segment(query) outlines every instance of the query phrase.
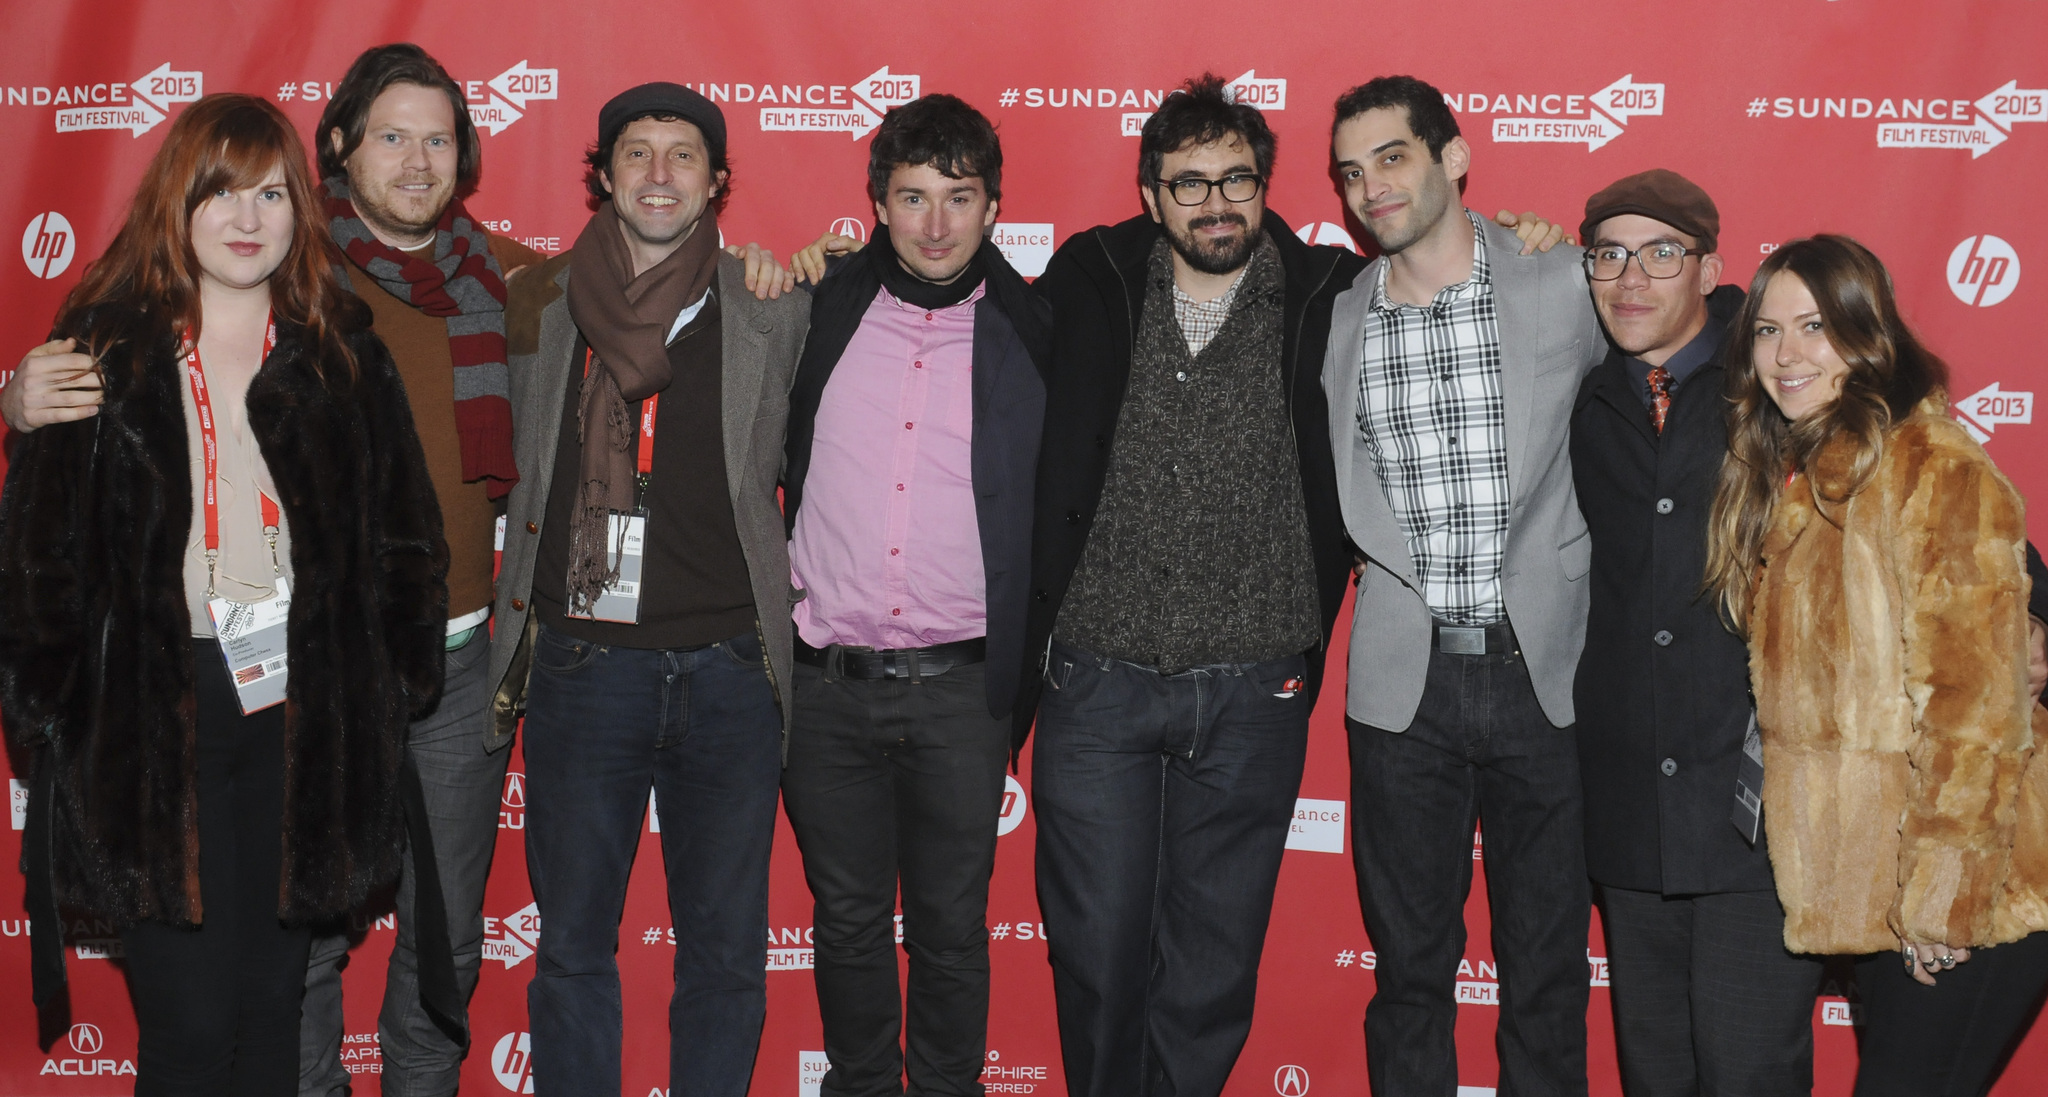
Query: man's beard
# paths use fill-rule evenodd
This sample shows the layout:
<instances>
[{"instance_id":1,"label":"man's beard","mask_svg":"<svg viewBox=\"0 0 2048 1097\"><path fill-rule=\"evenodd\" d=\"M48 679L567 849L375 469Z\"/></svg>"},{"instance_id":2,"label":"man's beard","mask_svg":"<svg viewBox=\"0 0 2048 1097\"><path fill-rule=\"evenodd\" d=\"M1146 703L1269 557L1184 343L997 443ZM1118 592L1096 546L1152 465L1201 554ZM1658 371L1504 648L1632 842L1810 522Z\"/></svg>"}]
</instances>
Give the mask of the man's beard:
<instances>
[{"instance_id":1,"label":"man's beard","mask_svg":"<svg viewBox=\"0 0 2048 1097\"><path fill-rule=\"evenodd\" d=\"M1168 227L1167 234L1170 245L1180 257L1199 272L1215 275L1227 274L1241 269L1248 263L1259 242L1259 233L1250 230L1238 236L1207 242L1196 235L1196 230L1218 224L1248 225L1247 219L1233 211L1194 219L1183 228Z\"/></svg>"},{"instance_id":2,"label":"man's beard","mask_svg":"<svg viewBox=\"0 0 2048 1097\"><path fill-rule=\"evenodd\" d=\"M350 184L353 201L359 216L374 227L394 236L413 237L430 234L435 228L453 197L453 187L445 187L444 181L437 179L422 180L410 179L389 183L374 183L366 185L352 178ZM436 190L428 192L440 197L418 221L388 199L402 184L428 181L436 185Z\"/></svg>"}]
</instances>

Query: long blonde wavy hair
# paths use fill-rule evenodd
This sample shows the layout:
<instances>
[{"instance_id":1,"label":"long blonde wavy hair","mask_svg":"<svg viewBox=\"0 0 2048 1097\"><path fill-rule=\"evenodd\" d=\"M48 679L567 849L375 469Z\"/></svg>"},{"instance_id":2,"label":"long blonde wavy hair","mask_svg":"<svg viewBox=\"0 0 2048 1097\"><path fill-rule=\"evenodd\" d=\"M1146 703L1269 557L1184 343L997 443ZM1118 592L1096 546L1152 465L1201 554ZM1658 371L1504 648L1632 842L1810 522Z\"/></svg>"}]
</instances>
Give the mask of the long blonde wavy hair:
<instances>
[{"instance_id":1,"label":"long blonde wavy hair","mask_svg":"<svg viewBox=\"0 0 2048 1097\"><path fill-rule=\"evenodd\" d=\"M1811 491L1824 516L1862 490L1877 471L1889 430L1932 391L1947 384L1947 366L1918 340L1900 316L1889 274L1873 252L1846 236L1824 234L1783 244L1760 265L1722 349L1728 442L1710 515L1704 588L1718 598L1724 618L1734 631L1745 636L1762 548L1776 502L1793 469L1805 473L1799 490ZM1766 287L1781 273L1799 278L1815 299L1827 341L1848 367L1838 400L1796 421L1787 419L1767 394L1754 366L1758 314ZM1856 446L1847 485L1840 498L1826 497L1812 474L1815 458L1836 438L1850 438Z\"/></svg>"}]
</instances>

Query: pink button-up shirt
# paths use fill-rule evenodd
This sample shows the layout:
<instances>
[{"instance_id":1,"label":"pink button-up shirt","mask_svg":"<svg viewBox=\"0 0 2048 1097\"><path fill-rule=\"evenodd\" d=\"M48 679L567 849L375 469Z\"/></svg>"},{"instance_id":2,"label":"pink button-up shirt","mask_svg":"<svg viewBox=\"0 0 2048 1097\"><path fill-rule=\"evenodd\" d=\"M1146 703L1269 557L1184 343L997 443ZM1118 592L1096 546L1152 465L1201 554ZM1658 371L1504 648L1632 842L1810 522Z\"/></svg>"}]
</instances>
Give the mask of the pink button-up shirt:
<instances>
[{"instance_id":1,"label":"pink button-up shirt","mask_svg":"<svg viewBox=\"0 0 2048 1097\"><path fill-rule=\"evenodd\" d=\"M985 579L971 474L973 322L980 286L962 304L927 312L880 290L826 385L817 414L811 460L790 547L792 583L808 592L792 614L799 636L814 648L835 643L881 649L920 647L983 636L986 630Z\"/></svg>"}]
</instances>

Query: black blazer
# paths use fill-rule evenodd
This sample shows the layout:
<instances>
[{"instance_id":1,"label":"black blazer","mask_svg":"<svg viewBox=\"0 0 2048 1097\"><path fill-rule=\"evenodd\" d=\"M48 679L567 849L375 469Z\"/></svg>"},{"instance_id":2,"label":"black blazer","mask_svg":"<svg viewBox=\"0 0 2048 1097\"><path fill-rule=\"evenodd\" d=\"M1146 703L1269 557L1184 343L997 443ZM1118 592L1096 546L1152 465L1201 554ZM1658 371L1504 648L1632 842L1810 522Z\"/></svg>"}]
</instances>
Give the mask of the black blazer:
<instances>
[{"instance_id":1,"label":"black blazer","mask_svg":"<svg viewBox=\"0 0 2048 1097\"><path fill-rule=\"evenodd\" d=\"M1149 255L1162 230L1147 214L1078 233L1058 249L1035 287L1051 301L1054 320L1052 363L1039 471L1025 665L1014 718L1013 744L1021 749L1035 714L1042 678L1042 660L1063 599L1087 541L1105 481L1111 445L1125 396L1135 333L1142 315ZM1351 553L1339 508L1321 370L1334 300L1366 266L1364 259L1341 248L1305 245L1273 210L1266 209L1263 224L1278 249L1285 282L1282 371L1292 417L1314 561L1324 638L1334 623L1350 579ZM1321 684L1326 641L1308 653L1310 701Z\"/></svg>"},{"instance_id":2,"label":"black blazer","mask_svg":"<svg viewBox=\"0 0 2048 1097\"><path fill-rule=\"evenodd\" d=\"M1718 358L1705 363L1675 391L1661 439L1631 382L1623 354L1613 349L1582 384L1572 420L1572 456L1578 499L1592 536L1591 600L1586 641L1575 688L1589 875L1599 884L1676 895L1774 888L1764 841L1752 848L1731 824L1738 761L1751 710L1746 643L1723 626L1713 597L1701 594L1708 517L1726 445L1722 368ZM1710 324L1726 325L1741 306L1743 291L1723 285L1709 298Z\"/></svg>"},{"instance_id":3,"label":"black blazer","mask_svg":"<svg viewBox=\"0 0 2048 1097\"><path fill-rule=\"evenodd\" d=\"M987 640L987 697L990 714L997 719L1010 715L1018 693L1029 582L1033 486L1046 399L1044 372L1048 356L1050 310L991 243L980 248L988 282L974 320L971 471L985 575ZM790 393L783 482L785 523L793 531L811 458L817 414L825 387L882 284L871 263L890 249L886 226L876 226L870 246L836 266L815 292L810 330Z\"/></svg>"}]
</instances>

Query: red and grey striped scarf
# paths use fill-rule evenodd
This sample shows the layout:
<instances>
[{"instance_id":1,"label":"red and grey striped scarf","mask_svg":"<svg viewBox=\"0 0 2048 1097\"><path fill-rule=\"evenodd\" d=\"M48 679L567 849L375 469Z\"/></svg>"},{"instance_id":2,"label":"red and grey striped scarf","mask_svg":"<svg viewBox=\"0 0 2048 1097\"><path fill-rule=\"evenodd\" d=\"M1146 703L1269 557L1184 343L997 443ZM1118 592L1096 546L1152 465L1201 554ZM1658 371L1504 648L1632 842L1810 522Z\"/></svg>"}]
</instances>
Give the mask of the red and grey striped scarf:
<instances>
[{"instance_id":1,"label":"red and grey striped scarf","mask_svg":"<svg viewBox=\"0 0 2048 1097\"><path fill-rule=\"evenodd\" d=\"M519 478L513 452L505 307L507 292L501 268L489 249L488 236L469 214L460 199L453 200L437 222L431 262L417 258L378 240L356 211L345 175L326 179L322 187L331 236L344 255L394 297L431 316L446 318L454 377L454 415L459 436L464 482L487 480L486 491L492 500L505 496Z\"/></svg>"}]
</instances>

